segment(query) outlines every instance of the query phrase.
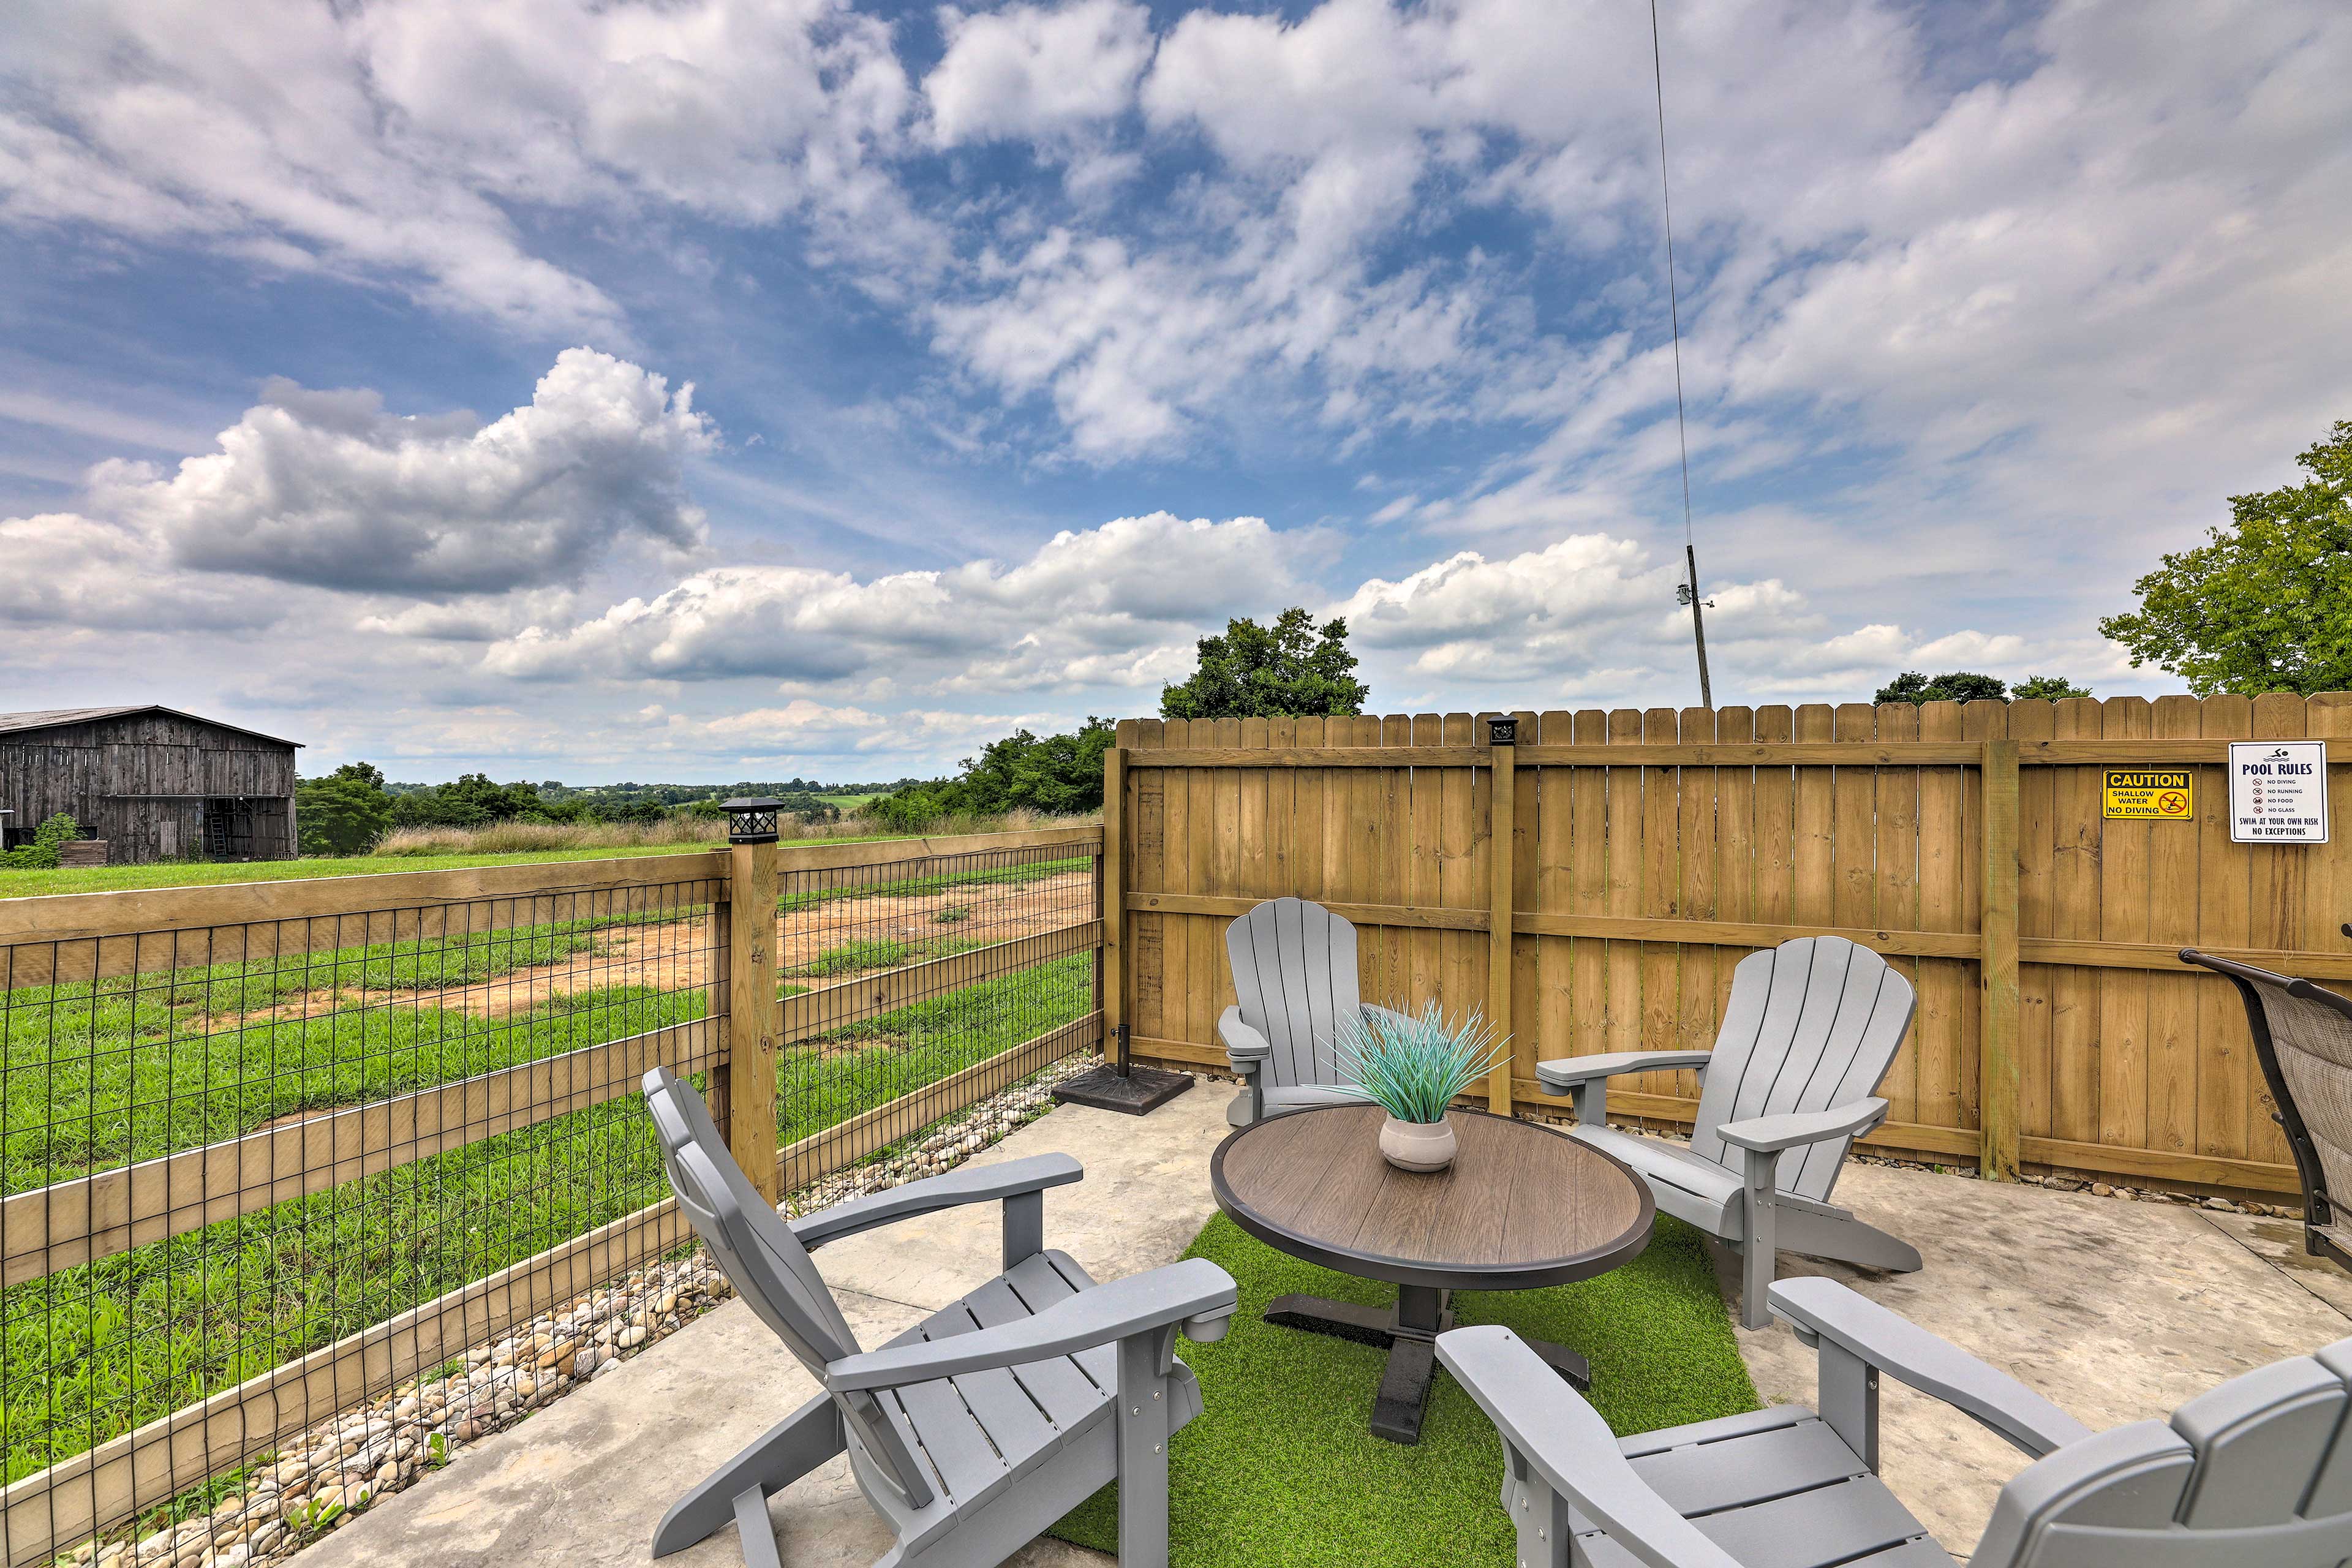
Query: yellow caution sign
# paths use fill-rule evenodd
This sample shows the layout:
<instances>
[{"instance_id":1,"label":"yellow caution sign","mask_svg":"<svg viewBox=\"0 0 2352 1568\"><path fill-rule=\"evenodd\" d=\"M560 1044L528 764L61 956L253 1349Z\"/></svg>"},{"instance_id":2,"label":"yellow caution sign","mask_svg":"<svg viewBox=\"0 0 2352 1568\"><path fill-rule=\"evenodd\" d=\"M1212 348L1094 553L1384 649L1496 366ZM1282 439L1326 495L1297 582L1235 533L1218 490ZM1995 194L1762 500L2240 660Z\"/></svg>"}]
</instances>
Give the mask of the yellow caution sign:
<instances>
[{"instance_id":1,"label":"yellow caution sign","mask_svg":"<svg viewBox=\"0 0 2352 1568\"><path fill-rule=\"evenodd\" d=\"M2189 820L2192 817L2193 795L2190 772L2184 770L2142 770L2109 769L2105 771L2104 816L2108 819L2153 820Z\"/></svg>"}]
</instances>

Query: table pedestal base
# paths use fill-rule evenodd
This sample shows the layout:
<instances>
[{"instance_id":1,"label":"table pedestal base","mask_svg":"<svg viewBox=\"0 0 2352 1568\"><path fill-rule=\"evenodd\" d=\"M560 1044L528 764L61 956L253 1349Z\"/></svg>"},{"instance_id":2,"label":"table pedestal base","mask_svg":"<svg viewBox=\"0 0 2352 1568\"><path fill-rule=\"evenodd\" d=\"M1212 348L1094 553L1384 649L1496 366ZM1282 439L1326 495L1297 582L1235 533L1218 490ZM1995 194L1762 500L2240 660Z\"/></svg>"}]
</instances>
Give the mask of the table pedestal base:
<instances>
[{"instance_id":1,"label":"table pedestal base","mask_svg":"<svg viewBox=\"0 0 2352 1568\"><path fill-rule=\"evenodd\" d=\"M1375 1436L1407 1446L1418 1443L1429 1389L1434 1373L1433 1338L1454 1326L1449 1292L1422 1286L1400 1286L1395 1304L1383 1309L1303 1294L1284 1295L1271 1302L1263 1315L1265 1322L1387 1348L1389 1355L1374 1402L1370 1428ZM1546 1341L1522 1341L1580 1391L1591 1386L1588 1360L1570 1349Z\"/></svg>"}]
</instances>

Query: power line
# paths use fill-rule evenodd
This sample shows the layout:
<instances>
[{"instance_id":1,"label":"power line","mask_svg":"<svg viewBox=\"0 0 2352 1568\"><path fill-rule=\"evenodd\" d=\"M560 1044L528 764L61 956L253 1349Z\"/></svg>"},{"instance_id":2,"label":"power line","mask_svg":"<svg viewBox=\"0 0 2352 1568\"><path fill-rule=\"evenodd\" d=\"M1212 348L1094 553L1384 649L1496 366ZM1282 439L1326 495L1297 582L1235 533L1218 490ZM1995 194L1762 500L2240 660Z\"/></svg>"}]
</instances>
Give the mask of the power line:
<instances>
[{"instance_id":1,"label":"power line","mask_svg":"<svg viewBox=\"0 0 2352 1568\"><path fill-rule=\"evenodd\" d=\"M1679 452L1685 526L1686 582L1679 595L1691 608L1703 706L1712 709L1711 685L1704 634L1703 612L1696 561L1683 378L1679 352L1679 306L1671 217L1671 200L1663 87L1663 71L1657 0L1649 0L1654 51L1654 73L1658 130L1663 213L1668 275Z\"/></svg>"}]
</instances>

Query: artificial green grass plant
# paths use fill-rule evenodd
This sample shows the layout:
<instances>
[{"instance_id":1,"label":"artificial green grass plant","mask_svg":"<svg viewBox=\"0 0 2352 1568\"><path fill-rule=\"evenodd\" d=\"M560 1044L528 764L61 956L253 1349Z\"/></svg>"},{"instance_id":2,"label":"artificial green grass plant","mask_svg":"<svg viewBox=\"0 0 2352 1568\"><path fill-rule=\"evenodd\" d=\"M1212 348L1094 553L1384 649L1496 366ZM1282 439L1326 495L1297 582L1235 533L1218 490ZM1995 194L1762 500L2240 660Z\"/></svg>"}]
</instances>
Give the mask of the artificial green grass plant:
<instances>
[{"instance_id":1,"label":"artificial green grass plant","mask_svg":"<svg viewBox=\"0 0 2352 1568\"><path fill-rule=\"evenodd\" d=\"M1452 1100L1486 1077L1509 1044L1473 1008L1457 1022L1445 1017L1433 999L1412 1016L1380 1008L1365 1008L1340 1025L1330 1044L1342 1090L1381 1106L1399 1121L1424 1125L1443 1121Z\"/></svg>"},{"instance_id":2,"label":"artificial green grass plant","mask_svg":"<svg viewBox=\"0 0 2352 1568\"><path fill-rule=\"evenodd\" d=\"M1515 1528L1496 1499L1506 1460L1495 1426L1448 1373L1435 1377L1418 1445L1400 1445L1371 1435L1368 1426L1387 1351L1265 1321L1263 1312L1286 1293L1310 1293L1381 1308L1393 1299L1394 1286L1321 1268L1273 1250L1216 1215L1184 1256L1214 1260L1236 1280L1240 1303L1226 1338L1214 1343L1180 1342L1179 1353L1198 1375L1206 1410L1175 1436L1171 1454L1171 1552L1173 1568L1513 1568ZM1591 1405L1620 1436L1754 1410L1759 1402L1720 1297L1703 1237L1663 1215L1646 1251L1625 1266L1580 1283L1521 1292L1455 1292L1451 1301L1461 1325L1501 1323L1523 1337L1568 1344L1591 1359ZM1053 1535L1100 1551L1117 1548L1115 1482L1054 1527Z\"/></svg>"}]
</instances>

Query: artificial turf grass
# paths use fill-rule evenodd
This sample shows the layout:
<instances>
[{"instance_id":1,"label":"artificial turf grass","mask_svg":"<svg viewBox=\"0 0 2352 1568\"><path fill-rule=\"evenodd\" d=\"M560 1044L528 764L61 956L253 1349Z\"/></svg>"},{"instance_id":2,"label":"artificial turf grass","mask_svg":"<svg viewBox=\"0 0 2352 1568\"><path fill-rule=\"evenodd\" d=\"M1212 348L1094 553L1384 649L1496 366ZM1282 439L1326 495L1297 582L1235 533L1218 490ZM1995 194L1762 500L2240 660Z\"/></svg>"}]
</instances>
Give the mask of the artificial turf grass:
<instances>
[{"instance_id":1,"label":"artificial turf grass","mask_svg":"<svg viewBox=\"0 0 2352 1568\"><path fill-rule=\"evenodd\" d=\"M1513 1532L1498 1503L1502 1447L1490 1422L1442 1367L1433 1384L1420 1444L1403 1447L1371 1436L1368 1420L1386 1352L1261 1321L1272 1298L1295 1291L1380 1305L1392 1299L1393 1287L1307 1265L1249 1237L1223 1215L1213 1217L1184 1255L1214 1260L1236 1279L1240 1304L1228 1337L1215 1343L1178 1342L1202 1385L1205 1411L1174 1437L1171 1457L1171 1551L1173 1568L1416 1568L1513 1563ZM1496 1323L1580 1351L1592 1362L1591 1404L1621 1436L1759 1408L1699 1233L1661 1215L1648 1248L1632 1263L1590 1280L1538 1291L1456 1294L1452 1300L1458 1325ZM1084 1546L1116 1551L1116 1486L1106 1488L1059 1522L1050 1533Z\"/></svg>"}]
</instances>

